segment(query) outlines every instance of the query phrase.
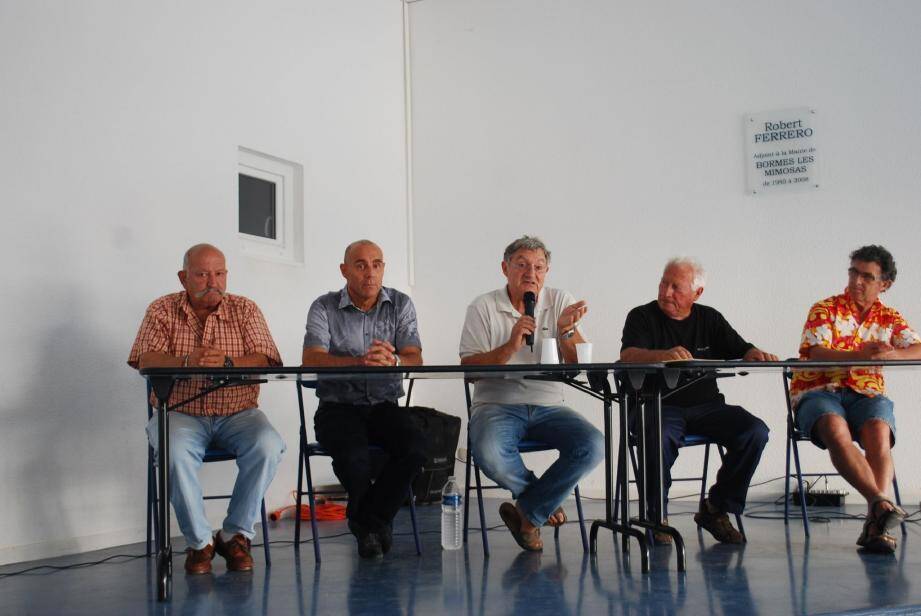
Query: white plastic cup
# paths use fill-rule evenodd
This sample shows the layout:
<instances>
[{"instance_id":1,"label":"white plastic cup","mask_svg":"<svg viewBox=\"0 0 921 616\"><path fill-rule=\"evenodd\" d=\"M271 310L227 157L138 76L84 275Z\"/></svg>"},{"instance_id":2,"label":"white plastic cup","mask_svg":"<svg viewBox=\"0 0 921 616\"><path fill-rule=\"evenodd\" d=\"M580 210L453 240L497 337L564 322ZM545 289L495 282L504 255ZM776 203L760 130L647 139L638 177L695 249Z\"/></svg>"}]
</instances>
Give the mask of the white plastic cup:
<instances>
[{"instance_id":1,"label":"white plastic cup","mask_svg":"<svg viewBox=\"0 0 921 616\"><path fill-rule=\"evenodd\" d=\"M589 342L584 342L582 343L577 343L576 345L577 362L580 364L592 364L592 355L593 345Z\"/></svg>"},{"instance_id":2,"label":"white plastic cup","mask_svg":"<svg viewBox=\"0 0 921 616\"><path fill-rule=\"evenodd\" d=\"M555 338L546 338L541 341L541 357L540 364L558 364L559 360L557 348L557 343Z\"/></svg>"}]
</instances>

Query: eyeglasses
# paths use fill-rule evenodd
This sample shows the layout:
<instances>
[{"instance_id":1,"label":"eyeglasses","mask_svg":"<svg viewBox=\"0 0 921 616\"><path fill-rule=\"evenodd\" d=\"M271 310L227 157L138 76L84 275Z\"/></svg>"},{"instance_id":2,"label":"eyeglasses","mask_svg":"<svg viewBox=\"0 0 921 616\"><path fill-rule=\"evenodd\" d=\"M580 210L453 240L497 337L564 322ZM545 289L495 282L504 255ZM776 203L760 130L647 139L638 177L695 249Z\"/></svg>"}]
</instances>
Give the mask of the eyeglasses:
<instances>
[{"instance_id":1,"label":"eyeglasses","mask_svg":"<svg viewBox=\"0 0 921 616\"><path fill-rule=\"evenodd\" d=\"M520 261L511 263L511 267L520 272L525 272L532 269L538 275L546 273L549 268L546 264L532 264Z\"/></svg>"},{"instance_id":2,"label":"eyeglasses","mask_svg":"<svg viewBox=\"0 0 921 616\"><path fill-rule=\"evenodd\" d=\"M882 278L878 278L871 273L867 272L862 272L855 267L851 267L847 269L849 278L860 278L863 282L868 283L878 282L882 280Z\"/></svg>"}]
</instances>

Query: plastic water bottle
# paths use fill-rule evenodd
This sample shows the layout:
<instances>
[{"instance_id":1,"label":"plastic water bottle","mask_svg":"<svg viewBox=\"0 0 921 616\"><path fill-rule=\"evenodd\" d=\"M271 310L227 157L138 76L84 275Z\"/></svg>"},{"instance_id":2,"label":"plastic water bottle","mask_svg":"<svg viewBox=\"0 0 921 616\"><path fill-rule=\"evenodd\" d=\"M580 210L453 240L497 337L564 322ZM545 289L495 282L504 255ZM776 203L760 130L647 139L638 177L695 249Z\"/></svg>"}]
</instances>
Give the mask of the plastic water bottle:
<instances>
[{"instance_id":1,"label":"plastic water bottle","mask_svg":"<svg viewBox=\"0 0 921 616\"><path fill-rule=\"evenodd\" d=\"M462 543L461 532L462 498L459 487L454 476L450 476L442 491L441 545L444 550L456 550L460 548Z\"/></svg>"}]
</instances>

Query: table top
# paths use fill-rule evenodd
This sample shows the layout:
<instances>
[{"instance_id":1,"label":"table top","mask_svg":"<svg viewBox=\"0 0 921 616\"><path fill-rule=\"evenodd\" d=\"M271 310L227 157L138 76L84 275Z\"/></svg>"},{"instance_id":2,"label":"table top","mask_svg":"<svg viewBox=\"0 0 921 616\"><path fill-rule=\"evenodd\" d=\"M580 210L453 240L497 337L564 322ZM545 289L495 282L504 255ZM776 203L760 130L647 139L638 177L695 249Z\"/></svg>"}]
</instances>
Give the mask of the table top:
<instances>
[{"instance_id":1,"label":"table top","mask_svg":"<svg viewBox=\"0 0 921 616\"><path fill-rule=\"evenodd\" d=\"M363 366L324 367L316 366L241 367L225 368L177 367L145 368L139 371L147 379L162 378L181 379L198 378L283 381L288 380L312 381L317 379L382 378L391 378L395 375L416 379L545 378L566 378L589 372L612 374L622 372L691 372L714 371L748 372L779 371L787 369L808 369L813 370L860 367L903 368L921 367L921 360L807 361L791 359L775 362L761 362L734 360L687 360L647 363L620 362L580 364L441 365L375 367Z\"/></svg>"}]
</instances>

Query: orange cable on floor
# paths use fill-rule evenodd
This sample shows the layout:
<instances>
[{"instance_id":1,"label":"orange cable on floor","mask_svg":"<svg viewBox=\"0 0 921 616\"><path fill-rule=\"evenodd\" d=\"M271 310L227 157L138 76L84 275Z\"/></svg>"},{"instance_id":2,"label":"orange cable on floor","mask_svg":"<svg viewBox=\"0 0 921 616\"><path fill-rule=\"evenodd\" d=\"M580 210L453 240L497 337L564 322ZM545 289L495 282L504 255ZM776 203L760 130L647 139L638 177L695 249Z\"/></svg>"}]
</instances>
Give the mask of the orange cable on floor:
<instances>
[{"instance_id":1,"label":"orange cable on floor","mask_svg":"<svg viewBox=\"0 0 921 616\"><path fill-rule=\"evenodd\" d=\"M333 521L346 519L346 506L323 500L317 498L315 511L311 511L310 505L304 504L300 505L299 520L310 520L314 512L316 521ZM273 521L277 521L284 518L290 517L294 518L298 517L296 510L298 505L290 505L273 511L269 514L269 518Z\"/></svg>"}]
</instances>

